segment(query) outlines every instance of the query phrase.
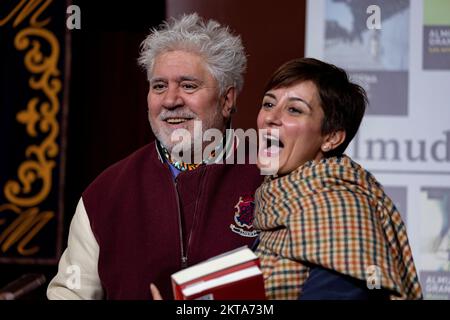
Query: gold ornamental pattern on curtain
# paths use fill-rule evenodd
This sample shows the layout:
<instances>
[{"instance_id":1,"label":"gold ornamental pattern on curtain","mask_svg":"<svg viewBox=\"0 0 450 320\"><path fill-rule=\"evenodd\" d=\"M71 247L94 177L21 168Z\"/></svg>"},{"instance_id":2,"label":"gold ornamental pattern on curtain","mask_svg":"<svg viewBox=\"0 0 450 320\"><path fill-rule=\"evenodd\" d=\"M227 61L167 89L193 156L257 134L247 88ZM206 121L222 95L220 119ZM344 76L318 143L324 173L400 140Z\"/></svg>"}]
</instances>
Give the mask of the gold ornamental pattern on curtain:
<instances>
[{"instance_id":1,"label":"gold ornamental pattern on curtain","mask_svg":"<svg viewBox=\"0 0 450 320\"><path fill-rule=\"evenodd\" d=\"M41 0L4 1L0 6L0 44L2 48L1 59L0 117L1 148L0 173L0 262L52 264L56 262L61 250L62 181L61 164L64 158L61 152L62 97L64 61L63 49L65 32L65 1Z\"/></svg>"}]
</instances>

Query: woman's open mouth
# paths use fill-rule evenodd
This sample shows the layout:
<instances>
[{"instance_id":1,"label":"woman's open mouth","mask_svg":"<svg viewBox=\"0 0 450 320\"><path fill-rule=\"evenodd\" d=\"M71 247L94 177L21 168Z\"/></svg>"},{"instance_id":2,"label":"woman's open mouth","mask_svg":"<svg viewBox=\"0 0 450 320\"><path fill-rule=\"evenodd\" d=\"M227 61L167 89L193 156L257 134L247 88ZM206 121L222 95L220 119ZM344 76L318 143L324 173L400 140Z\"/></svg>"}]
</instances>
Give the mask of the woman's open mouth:
<instances>
[{"instance_id":1,"label":"woman's open mouth","mask_svg":"<svg viewBox=\"0 0 450 320\"><path fill-rule=\"evenodd\" d=\"M279 155L284 147L284 146L283 142L278 137L270 134L266 134L263 136L261 150L265 156L270 157Z\"/></svg>"}]
</instances>

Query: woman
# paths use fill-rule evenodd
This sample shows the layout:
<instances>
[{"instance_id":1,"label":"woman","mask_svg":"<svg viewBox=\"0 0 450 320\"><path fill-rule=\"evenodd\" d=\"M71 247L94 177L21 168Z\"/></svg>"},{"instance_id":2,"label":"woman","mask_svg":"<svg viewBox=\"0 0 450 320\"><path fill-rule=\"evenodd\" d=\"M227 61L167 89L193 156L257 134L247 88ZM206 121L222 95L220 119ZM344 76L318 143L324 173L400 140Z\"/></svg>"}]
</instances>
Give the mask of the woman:
<instances>
[{"instance_id":1,"label":"woman","mask_svg":"<svg viewBox=\"0 0 450 320\"><path fill-rule=\"evenodd\" d=\"M381 298L420 299L422 295L405 228L399 213L393 203L373 176L343 153L356 133L364 114L367 99L364 90L359 86L350 82L344 70L315 59L305 58L288 61L276 71L268 82L257 122L259 129L265 132L259 155L259 165L263 170L267 162L277 163L276 175L268 176L256 192L256 207L254 228L260 231L260 242L257 248L266 282L266 294L269 299L352 299Z\"/></svg>"}]
</instances>

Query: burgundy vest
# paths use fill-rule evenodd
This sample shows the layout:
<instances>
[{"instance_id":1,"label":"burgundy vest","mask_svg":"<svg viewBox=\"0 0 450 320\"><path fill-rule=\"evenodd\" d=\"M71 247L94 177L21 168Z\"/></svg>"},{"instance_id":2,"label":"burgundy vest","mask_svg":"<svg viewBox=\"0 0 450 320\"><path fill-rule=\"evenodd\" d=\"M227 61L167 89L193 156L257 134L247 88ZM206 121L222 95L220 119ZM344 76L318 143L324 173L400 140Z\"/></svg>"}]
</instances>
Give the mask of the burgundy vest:
<instances>
[{"instance_id":1,"label":"burgundy vest","mask_svg":"<svg viewBox=\"0 0 450 320\"><path fill-rule=\"evenodd\" d=\"M83 193L83 199L93 232L99 245L98 271L105 294L105 299L150 299L149 284L155 283L165 299L172 299L170 275L182 268L179 211L180 210L185 250L187 254L187 264L192 265L211 257L243 245L251 245L256 238L241 235L250 233L253 214L253 204L250 200L263 178L255 165L225 165L221 164L205 165L193 171L180 173L175 183L167 164L160 161L154 143L151 143L104 171Z\"/></svg>"}]
</instances>

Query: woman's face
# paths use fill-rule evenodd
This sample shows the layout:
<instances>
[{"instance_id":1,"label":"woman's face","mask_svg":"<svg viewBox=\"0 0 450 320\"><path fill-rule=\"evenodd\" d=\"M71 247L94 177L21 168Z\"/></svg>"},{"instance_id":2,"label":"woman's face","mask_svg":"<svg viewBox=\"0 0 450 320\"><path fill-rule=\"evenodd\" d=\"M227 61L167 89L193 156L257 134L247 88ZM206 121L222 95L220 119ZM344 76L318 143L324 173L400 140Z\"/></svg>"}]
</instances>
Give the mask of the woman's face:
<instances>
[{"instance_id":1,"label":"woman's face","mask_svg":"<svg viewBox=\"0 0 450 320\"><path fill-rule=\"evenodd\" d=\"M314 83L310 81L304 81L292 85L271 90L265 93L257 120L258 130L266 129L268 133L262 136L262 147L259 154L258 164L261 168L262 159L276 159L278 156L278 175L288 174L309 160L319 160L324 157L321 148L327 137L322 135L321 130L324 117L324 113L319 101L317 89ZM273 130L278 128L278 147L276 146L277 136L277 130Z\"/></svg>"}]
</instances>

